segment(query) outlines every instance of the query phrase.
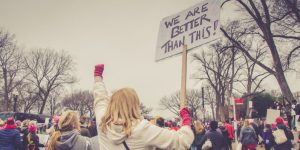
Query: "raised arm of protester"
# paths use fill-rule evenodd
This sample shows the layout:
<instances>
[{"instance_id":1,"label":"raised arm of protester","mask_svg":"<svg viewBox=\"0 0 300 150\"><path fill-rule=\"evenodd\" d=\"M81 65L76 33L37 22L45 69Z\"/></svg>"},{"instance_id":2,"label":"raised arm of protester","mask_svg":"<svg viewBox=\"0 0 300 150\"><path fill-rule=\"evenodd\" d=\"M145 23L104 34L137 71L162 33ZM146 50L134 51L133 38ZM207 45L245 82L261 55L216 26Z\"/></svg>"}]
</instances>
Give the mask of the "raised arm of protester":
<instances>
[{"instance_id":1,"label":"raised arm of protester","mask_svg":"<svg viewBox=\"0 0 300 150\"><path fill-rule=\"evenodd\" d=\"M103 76L104 64L95 65L94 76L95 80L94 89L94 105L99 137L99 141L100 149L107 150L115 149L113 150L143 149L150 149L156 147L162 149L189 149L194 139L194 135L190 127L191 121L188 109L184 108L180 110L180 115L182 119L182 127L177 132L162 128L161 128L150 123L142 117L141 112L139 107L140 103L138 96L134 89L130 88L123 88L116 91L109 98L103 80Z\"/></svg>"}]
</instances>

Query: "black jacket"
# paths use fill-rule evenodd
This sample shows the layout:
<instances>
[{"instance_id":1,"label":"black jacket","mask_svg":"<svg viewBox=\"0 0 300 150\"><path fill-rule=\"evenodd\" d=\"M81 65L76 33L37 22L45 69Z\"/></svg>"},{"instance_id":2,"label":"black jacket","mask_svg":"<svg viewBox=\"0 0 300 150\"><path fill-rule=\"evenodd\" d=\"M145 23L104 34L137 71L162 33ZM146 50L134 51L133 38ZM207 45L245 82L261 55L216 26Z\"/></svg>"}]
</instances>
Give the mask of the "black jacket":
<instances>
[{"instance_id":1,"label":"black jacket","mask_svg":"<svg viewBox=\"0 0 300 150\"><path fill-rule=\"evenodd\" d=\"M199 143L198 149L201 149L202 145L204 144L207 139L210 139L212 143L212 149L210 150L225 150L227 147L227 142L223 135L216 131L210 130L212 131L208 131L201 140L200 145Z\"/></svg>"}]
</instances>

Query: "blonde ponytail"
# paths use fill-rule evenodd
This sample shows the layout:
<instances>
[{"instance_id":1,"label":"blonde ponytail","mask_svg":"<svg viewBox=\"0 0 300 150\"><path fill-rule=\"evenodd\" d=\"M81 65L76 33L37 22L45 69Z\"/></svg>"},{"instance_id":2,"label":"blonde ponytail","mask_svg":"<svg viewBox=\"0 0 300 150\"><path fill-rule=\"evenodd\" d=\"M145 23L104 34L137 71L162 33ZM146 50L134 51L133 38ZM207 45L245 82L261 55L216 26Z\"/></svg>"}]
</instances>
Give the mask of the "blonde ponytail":
<instances>
[{"instance_id":1,"label":"blonde ponytail","mask_svg":"<svg viewBox=\"0 0 300 150\"><path fill-rule=\"evenodd\" d=\"M55 131L52 135L49 142L47 150L58 150L57 145L59 141L60 143L60 138L63 133L66 132L74 130L76 130L80 131L80 126L78 114L74 111L65 111L61 116L58 123L59 131Z\"/></svg>"},{"instance_id":2,"label":"blonde ponytail","mask_svg":"<svg viewBox=\"0 0 300 150\"><path fill-rule=\"evenodd\" d=\"M55 131L52 135L49 142L47 149L48 150L58 150L56 147L57 143L59 140L61 136L61 132L59 131Z\"/></svg>"}]
</instances>

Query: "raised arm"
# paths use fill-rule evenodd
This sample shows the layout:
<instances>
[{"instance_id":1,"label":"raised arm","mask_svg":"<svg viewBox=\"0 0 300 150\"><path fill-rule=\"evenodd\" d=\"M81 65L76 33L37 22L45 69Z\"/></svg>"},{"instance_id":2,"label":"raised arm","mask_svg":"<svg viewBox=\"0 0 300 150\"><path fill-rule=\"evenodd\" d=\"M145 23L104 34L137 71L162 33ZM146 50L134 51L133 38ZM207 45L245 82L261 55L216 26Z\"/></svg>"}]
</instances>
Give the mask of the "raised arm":
<instances>
[{"instance_id":1,"label":"raised arm","mask_svg":"<svg viewBox=\"0 0 300 150\"><path fill-rule=\"evenodd\" d=\"M101 119L105 112L108 104L109 98L108 99L108 94L106 90L106 88L103 81L103 76L102 76L104 68L104 66L103 64L99 64L95 66L94 75L94 87L93 91L94 101L94 107L97 124L98 127L100 125Z\"/></svg>"}]
</instances>

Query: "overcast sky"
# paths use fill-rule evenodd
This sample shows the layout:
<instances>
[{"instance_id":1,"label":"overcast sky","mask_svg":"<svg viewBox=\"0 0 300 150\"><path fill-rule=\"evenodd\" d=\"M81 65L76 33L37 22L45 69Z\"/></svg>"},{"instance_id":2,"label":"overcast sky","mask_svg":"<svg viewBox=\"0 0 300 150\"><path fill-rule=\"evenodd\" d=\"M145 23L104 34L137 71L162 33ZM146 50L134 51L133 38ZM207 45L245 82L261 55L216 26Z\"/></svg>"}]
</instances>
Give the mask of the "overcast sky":
<instances>
[{"instance_id":1,"label":"overcast sky","mask_svg":"<svg viewBox=\"0 0 300 150\"><path fill-rule=\"evenodd\" d=\"M124 87L132 87L136 89L142 102L154 108L153 115L166 115L169 113L162 111L157 111L159 101L163 96L168 95L180 89L181 69L181 56L172 57L159 62L155 62L155 50L160 22L162 18L181 11L201 1L197 0L101 0L87 0L89 1L78 0L0 0L0 27L1 27L16 35L17 42L26 49L35 48L52 48L58 50L64 50L73 56L76 65L76 69L75 73L79 80L77 84L73 86L73 89L91 90L93 85L93 69L95 64L100 63L105 63L104 79L108 88L112 90ZM296 84L295 74L289 75L289 81L292 91L299 91L300 89ZM228 7L221 11L221 21L235 15ZM193 80L188 79L187 88L198 88L202 86ZM188 77L196 70L188 59ZM266 85L266 87L278 88L277 82L272 82L271 86ZM197 49L192 51L197 52Z\"/></svg>"}]
</instances>

